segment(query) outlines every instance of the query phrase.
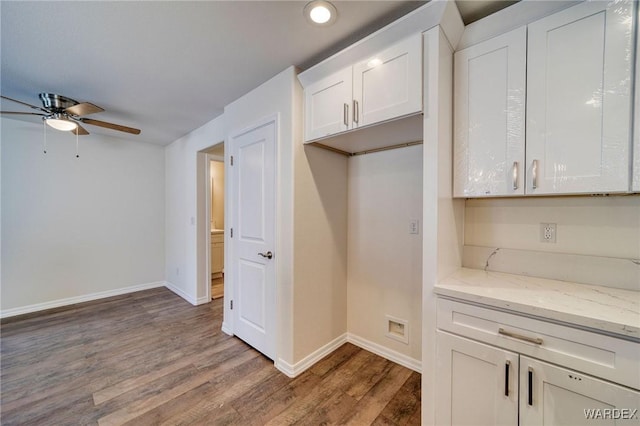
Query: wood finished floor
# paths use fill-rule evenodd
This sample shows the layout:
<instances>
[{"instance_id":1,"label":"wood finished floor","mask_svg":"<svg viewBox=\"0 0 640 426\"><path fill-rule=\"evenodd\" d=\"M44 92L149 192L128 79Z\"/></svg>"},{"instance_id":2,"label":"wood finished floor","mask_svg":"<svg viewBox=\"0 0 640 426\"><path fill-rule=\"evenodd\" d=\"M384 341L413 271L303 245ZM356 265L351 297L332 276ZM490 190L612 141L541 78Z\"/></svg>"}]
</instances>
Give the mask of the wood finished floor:
<instances>
[{"instance_id":1,"label":"wood finished floor","mask_svg":"<svg viewBox=\"0 0 640 426\"><path fill-rule=\"evenodd\" d=\"M222 299L195 308L166 289L160 288L78 305L68 309L3 320L0 332L0 424L5 425L77 425L81 424L118 425L196 424L271 425L293 424L308 425L350 424L355 425L391 425L420 424L420 375L350 344L344 345L295 379L290 379L275 369L272 362L239 340L221 333Z\"/></svg>"}]
</instances>

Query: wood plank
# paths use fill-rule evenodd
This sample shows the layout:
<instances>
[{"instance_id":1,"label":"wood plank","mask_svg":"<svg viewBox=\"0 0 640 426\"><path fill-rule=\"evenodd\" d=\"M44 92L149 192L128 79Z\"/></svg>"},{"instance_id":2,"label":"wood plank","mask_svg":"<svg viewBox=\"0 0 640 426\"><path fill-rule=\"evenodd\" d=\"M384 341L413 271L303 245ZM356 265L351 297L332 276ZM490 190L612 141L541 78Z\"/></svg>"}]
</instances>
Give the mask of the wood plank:
<instances>
[{"instance_id":1,"label":"wood plank","mask_svg":"<svg viewBox=\"0 0 640 426\"><path fill-rule=\"evenodd\" d=\"M290 379L276 370L273 363L238 339L228 336L222 332L223 299L194 307L163 287L11 319L0 323L0 381L0 408L3 424L129 424L134 425L181 424L233 424L245 426L271 424L420 424L420 375L350 344L342 346L295 379Z\"/></svg>"}]
</instances>

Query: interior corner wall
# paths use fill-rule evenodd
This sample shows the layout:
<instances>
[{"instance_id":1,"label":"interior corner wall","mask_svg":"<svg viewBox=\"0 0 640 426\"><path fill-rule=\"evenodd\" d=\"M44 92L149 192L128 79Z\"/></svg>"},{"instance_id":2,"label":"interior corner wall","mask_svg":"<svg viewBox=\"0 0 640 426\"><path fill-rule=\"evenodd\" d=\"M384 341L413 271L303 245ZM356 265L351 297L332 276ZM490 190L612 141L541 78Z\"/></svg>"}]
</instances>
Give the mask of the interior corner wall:
<instances>
[{"instance_id":1,"label":"interior corner wall","mask_svg":"<svg viewBox=\"0 0 640 426\"><path fill-rule=\"evenodd\" d=\"M47 129L47 154L43 154L43 125L1 118L2 163L1 167L2 249L1 309L3 314L24 313L164 284L164 246L165 226L164 203L165 171L163 147L96 134L80 137L79 158L75 157L75 136L69 133Z\"/></svg>"},{"instance_id":2,"label":"interior corner wall","mask_svg":"<svg viewBox=\"0 0 640 426\"><path fill-rule=\"evenodd\" d=\"M166 186L164 210L166 214L165 265L166 286L194 305L206 303L206 287L208 282L204 277L206 273L206 251L207 235L209 225L206 220L206 195L203 190L197 190L204 182L199 173L203 174L206 166L206 156L200 152L223 141L226 135L224 115L220 116L165 147L164 152Z\"/></svg>"},{"instance_id":3,"label":"interior corner wall","mask_svg":"<svg viewBox=\"0 0 640 426\"><path fill-rule=\"evenodd\" d=\"M410 233L410 222L415 219L422 223L422 178L423 172L422 145L349 158L348 188L348 331L352 334L411 358L419 364L421 359L421 343L422 245L422 229L416 234ZM408 344L388 337L387 315L407 322Z\"/></svg>"}]
</instances>

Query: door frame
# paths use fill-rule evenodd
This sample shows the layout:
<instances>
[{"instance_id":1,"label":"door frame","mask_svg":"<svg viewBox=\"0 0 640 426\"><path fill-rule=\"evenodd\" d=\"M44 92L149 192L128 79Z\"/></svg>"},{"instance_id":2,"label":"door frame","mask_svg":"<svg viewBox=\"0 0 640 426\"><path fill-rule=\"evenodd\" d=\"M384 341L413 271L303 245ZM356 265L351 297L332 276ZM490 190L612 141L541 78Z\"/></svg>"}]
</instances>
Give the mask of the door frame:
<instances>
[{"instance_id":1,"label":"door frame","mask_svg":"<svg viewBox=\"0 0 640 426\"><path fill-rule=\"evenodd\" d=\"M225 139L225 195L229 197L229 202L225 202L225 226L227 231L237 227L234 206L230 197L237 190L232 179L232 171L231 158L234 139L249 132L273 123L275 135L274 145L275 153L274 157L275 177L274 183L275 200L274 223L274 244L275 248L274 265L274 304L273 308L274 322L273 336L275 349L273 358L274 364L278 364L280 350L279 346L280 322L279 272L281 263L279 254L281 245L278 229L278 215L280 208L280 193L278 185L279 178L280 134L280 113L274 113L257 120L242 128L230 131ZM224 262L225 274L225 294L229 294L235 297L235 273L232 262L237 250L236 244L237 238L231 238L230 232L225 232L225 258ZM222 331L229 335L235 335L234 330L235 313L230 308L230 299L224 303Z\"/></svg>"}]
</instances>

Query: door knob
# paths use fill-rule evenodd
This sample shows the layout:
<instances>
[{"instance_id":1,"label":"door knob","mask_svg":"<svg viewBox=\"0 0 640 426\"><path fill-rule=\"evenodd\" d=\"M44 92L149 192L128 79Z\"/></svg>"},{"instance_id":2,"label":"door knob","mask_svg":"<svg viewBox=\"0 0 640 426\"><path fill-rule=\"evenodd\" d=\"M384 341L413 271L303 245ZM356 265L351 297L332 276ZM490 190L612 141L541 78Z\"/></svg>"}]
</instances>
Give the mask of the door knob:
<instances>
[{"instance_id":1,"label":"door knob","mask_svg":"<svg viewBox=\"0 0 640 426\"><path fill-rule=\"evenodd\" d=\"M263 257L268 259L272 259L273 257L273 253L270 251L269 251L265 253L259 253L257 254Z\"/></svg>"}]
</instances>

